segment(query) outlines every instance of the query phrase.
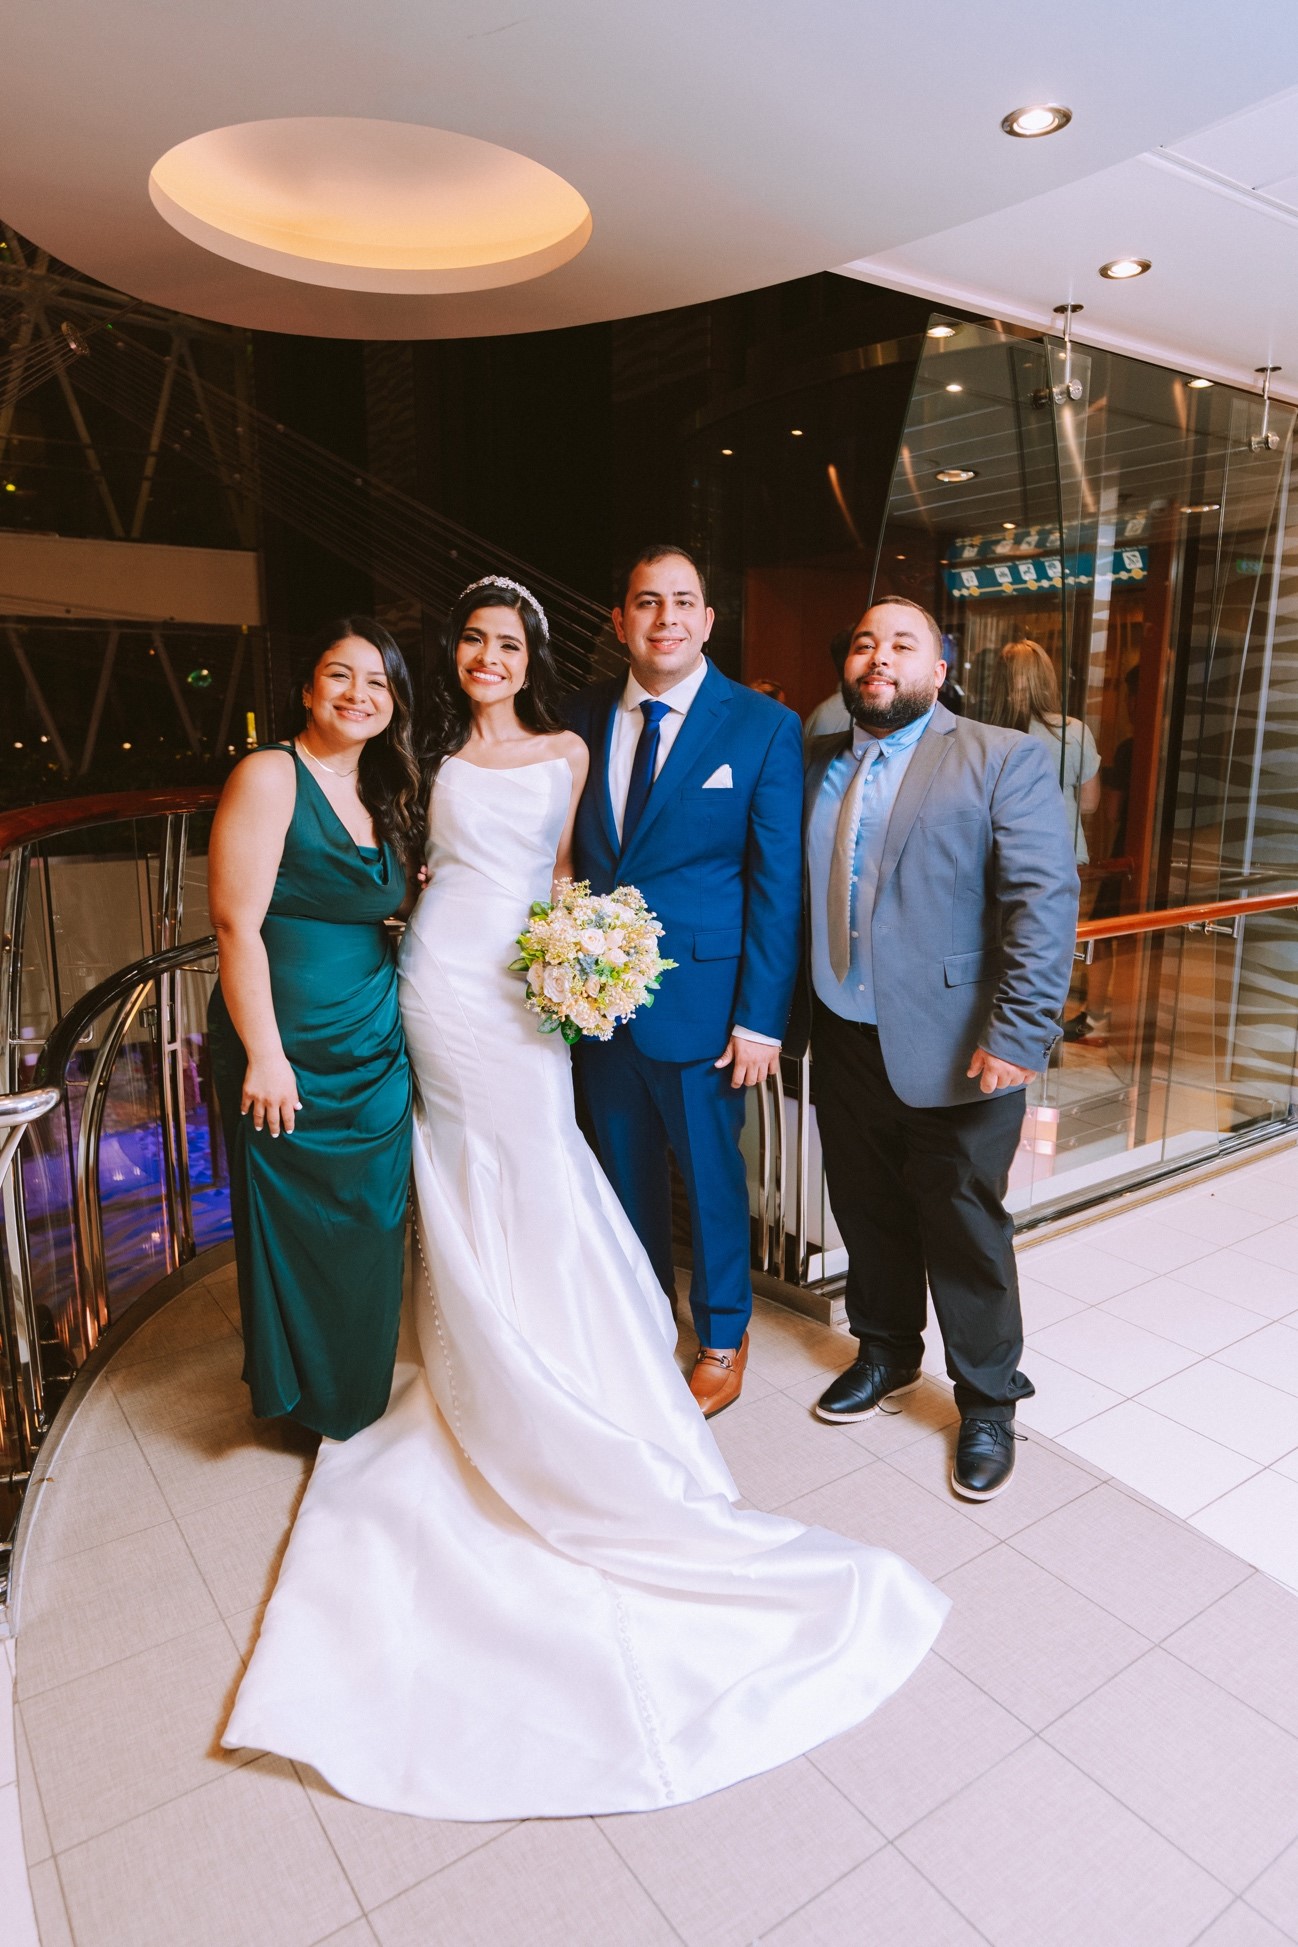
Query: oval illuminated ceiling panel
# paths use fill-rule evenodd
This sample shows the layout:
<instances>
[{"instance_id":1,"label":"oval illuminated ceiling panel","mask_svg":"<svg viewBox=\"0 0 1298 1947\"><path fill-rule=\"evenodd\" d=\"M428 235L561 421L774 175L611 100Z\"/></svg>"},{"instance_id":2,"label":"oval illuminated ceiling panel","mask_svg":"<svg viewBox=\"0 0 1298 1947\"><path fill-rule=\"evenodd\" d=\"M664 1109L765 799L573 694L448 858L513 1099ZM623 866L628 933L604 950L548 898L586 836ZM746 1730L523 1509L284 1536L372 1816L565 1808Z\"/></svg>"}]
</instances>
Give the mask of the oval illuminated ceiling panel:
<instances>
[{"instance_id":1,"label":"oval illuminated ceiling panel","mask_svg":"<svg viewBox=\"0 0 1298 1947\"><path fill-rule=\"evenodd\" d=\"M469 292L505 286L539 277L576 257L592 235L592 213L576 189L544 165L493 143L442 129L362 118L309 117L252 122L211 130L170 148L153 167L148 187L155 209L183 236L229 261L296 281L345 290L402 294Z\"/></svg>"}]
</instances>

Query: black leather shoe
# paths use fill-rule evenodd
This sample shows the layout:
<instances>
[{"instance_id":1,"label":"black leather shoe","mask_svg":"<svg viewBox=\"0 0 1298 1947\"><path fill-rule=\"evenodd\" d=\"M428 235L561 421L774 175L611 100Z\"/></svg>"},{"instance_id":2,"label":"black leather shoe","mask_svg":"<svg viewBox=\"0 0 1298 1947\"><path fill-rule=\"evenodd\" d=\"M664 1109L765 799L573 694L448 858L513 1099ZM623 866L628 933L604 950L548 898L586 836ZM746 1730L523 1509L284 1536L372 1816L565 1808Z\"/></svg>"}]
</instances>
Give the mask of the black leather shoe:
<instances>
[{"instance_id":1,"label":"black leather shoe","mask_svg":"<svg viewBox=\"0 0 1298 1947\"><path fill-rule=\"evenodd\" d=\"M970 1500L983 1501L995 1497L1008 1486L1013 1472L1015 1435L1013 1421L988 1420L971 1418L962 1418L950 1483L957 1494Z\"/></svg>"},{"instance_id":2,"label":"black leather shoe","mask_svg":"<svg viewBox=\"0 0 1298 1947\"><path fill-rule=\"evenodd\" d=\"M860 1357L831 1383L815 1406L815 1415L830 1423L849 1423L863 1419L878 1408L883 1400L911 1392L921 1384L921 1370L891 1368Z\"/></svg>"}]
</instances>

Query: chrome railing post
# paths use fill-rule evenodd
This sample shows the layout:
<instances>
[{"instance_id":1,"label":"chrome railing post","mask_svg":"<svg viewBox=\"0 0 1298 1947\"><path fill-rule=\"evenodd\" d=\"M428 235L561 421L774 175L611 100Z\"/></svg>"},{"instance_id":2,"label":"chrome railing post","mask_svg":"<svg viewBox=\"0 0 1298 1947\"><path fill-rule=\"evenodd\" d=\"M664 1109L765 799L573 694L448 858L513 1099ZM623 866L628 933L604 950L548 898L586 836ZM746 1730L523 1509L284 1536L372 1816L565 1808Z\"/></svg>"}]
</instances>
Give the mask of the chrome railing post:
<instances>
[{"instance_id":1,"label":"chrome railing post","mask_svg":"<svg viewBox=\"0 0 1298 1947\"><path fill-rule=\"evenodd\" d=\"M0 1346L7 1355L11 1413L14 1436L6 1475L10 1486L25 1480L31 1456L43 1430L38 1343L28 1300L31 1285L21 1286L14 1277L12 1241L7 1263L0 1264ZM6 1229L12 1239L21 1208L11 1201L12 1184L18 1173L14 1166L25 1129L59 1104L58 1090L44 1088L0 1095L0 1188L4 1193ZM4 1599L3 1580L7 1564L7 1546L0 1543L0 1602Z\"/></svg>"},{"instance_id":2,"label":"chrome railing post","mask_svg":"<svg viewBox=\"0 0 1298 1947\"><path fill-rule=\"evenodd\" d=\"M86 1087L78 1133L74 1175L74 1192L77 1252L82 1278L80 1317L82 1341L81 1358L88 1354L109 1322L107 1267L99 1179L100 1144L113 1067L125 1036L148 996L152 981L141 980L120 999L104 1031Z\"/></svg>"},{"instance_id":3,"label":"chrome railing post","mask_svg":"<svg viewBox=\"0 0 1298 1947\"><path fill-rule=\"evenodd\" d=\"M180 1032L180 992L178 971L171 969L158 975L153 1030L159 1085L161 1145L168 1270L174 1270L194 1256L195 1247L184 1093L183 1045ZM166 820L159 869L157 948L161 952L178 945L183 928L184 892L188 837L188 814L172 814Z\"/></svg>"},{"instance_id":4,"label":"chrome railing post","mask_svg":"<svg viewBox=\"0 0 1298 1947\"><path fill-rule=\"evenodd\" d=\"M39 1322L36 1312L27 1233L25 1193L21 1167L0 1171L0 1200L4 1206L5 1260L0 1278L4 1288L4 1336L14 1373L21 1381L18 1407L23 1422L22 1437L30 1450L45 1426L44 1386L39 1353ZM24 844L10 850L0 951L0 1034L3 1040L2 1086L7 1095L18 1101L21 1079L23 956L31 872L31 848ZM7 1158L11 1163L17 1152L16 1140Z\"/></svg>"}]
</instances>

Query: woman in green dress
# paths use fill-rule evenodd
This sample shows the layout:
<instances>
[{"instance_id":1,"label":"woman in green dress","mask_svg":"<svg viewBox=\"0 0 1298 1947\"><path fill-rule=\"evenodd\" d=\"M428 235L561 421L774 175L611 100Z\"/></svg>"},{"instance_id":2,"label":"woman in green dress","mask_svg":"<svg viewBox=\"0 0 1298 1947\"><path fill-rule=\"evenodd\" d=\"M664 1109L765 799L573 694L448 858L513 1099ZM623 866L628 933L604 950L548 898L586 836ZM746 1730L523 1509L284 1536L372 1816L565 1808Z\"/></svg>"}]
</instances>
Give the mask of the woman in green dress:
<instances>
[{"instance_id":1,"label":"woman in green dress","mask_svg":"<svg viewBox=\"0 0 1298 1947\"><path fill-rule=\"evenodd\" d=\"M410 680L400 651L388 632L367 618L349 617L327 630L293 685L290 741L253 752L231 773L215 816L209 851L210 906L219 946L219 980L208 1011L212 1060L228 1155L247 1382L258 1416L289 1415L333 1439L345 1439L380 1416L388 1404L399 1324L411 1134L411 1083L398 1009L394 952L384 922L405 906L420 842L420 775L412 747Z\"/></svg>"}]
</instances>

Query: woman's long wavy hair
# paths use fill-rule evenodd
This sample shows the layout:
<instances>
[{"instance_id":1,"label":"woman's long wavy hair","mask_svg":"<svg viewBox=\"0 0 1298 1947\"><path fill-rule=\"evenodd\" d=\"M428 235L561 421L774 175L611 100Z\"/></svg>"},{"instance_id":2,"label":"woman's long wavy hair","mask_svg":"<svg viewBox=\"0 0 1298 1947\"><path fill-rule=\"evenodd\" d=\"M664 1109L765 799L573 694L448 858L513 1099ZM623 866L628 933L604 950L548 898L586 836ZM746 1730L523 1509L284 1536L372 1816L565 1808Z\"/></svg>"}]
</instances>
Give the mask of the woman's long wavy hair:
<instances>
[{"instance_id":1,"label":"woman's long wavy hair","mask_svg":"<svg viewBox=\"0 0 1298 1947\"><path fill-rule=\"evenodd\" d=\"M548 629L540 610L515 588L488 580L463 592L454 603L442 630L427 703L427 765L431 776L445 759L464 747L473 725L470 702L461 685L457 664L457 648L470 617L479 609L498 606L515 610L521 619L528 656L525 684L513 699L520 722L539 735L562 728L558 705L564 689L550 643Z\"/></svg>"},{"instance_id":2,"label":"woman's long wavy hair","mask_svg":"<svg viewBox=\"0 0 1298 1947\"><path fill-rule=\"evenodd\" d=\"M363 744L357 776L358 794L370 815L379 839L392 845L407 867L422 854L424 807L421 772L413 741L413 695L407 664L392 634L370 617L355 615L338 618L318 634L296 667L287 706L286 725L290 739L304 731L310 717L303 697L323 659L332 648L349 637L360 638L379 651L393 704L392 716L384 731Z\"/></svg>"},{"instance_id":3,"label":"woman's long wavy hair","mask_svg":"<svg viewBox=\"0 0 1298 1947\"><path fill-rule=\"evenodd\" d=\"M1060 684L1053 662L1043 646L1028 637L1006 643L996 657L992 672L989 703L989 722L1026 733L1034 720L1041 722L1062 738L1065 726L1062 717Z\"/></svg>"}]
</instances>

